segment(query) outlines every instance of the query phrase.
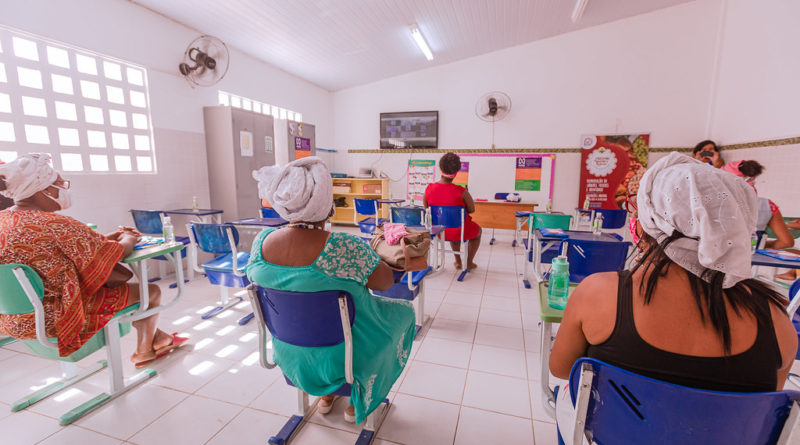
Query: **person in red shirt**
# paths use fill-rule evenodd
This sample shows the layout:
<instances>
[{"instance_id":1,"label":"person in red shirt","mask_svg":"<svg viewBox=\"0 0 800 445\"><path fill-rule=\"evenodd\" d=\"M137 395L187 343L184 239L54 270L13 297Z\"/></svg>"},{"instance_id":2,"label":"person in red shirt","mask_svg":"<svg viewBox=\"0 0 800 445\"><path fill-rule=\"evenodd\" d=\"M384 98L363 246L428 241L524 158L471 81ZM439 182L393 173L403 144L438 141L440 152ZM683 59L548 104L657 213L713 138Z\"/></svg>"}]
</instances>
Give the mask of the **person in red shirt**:
<instances>
[{"instance_id":1,"label":"person in red shirt","mask_svg":"<svg viewBox=\"0 0 800 445\"><path fill-rule=\"evenodd\" d=\"M441 206L460 206L466 209L464 225L464 239L469 241L467 264L468 269L474 269L478 266L473 261L480 246L482 230L480 226L473 221L470 214L475 212L475 206L473 198L464 187L452 183L461 166L460 157L454 153L447 153L439 160L439 166L441 173L441 177L438 182L432 183L427 186L423 200L424 205L427 209L430 205ZM445 232L445 239L450 242L453 250L459 250L461 232L459 228L447 228ZM456 254L454 266L458 270L463 267L460 255Z\"/></svg>"}]
</instances>

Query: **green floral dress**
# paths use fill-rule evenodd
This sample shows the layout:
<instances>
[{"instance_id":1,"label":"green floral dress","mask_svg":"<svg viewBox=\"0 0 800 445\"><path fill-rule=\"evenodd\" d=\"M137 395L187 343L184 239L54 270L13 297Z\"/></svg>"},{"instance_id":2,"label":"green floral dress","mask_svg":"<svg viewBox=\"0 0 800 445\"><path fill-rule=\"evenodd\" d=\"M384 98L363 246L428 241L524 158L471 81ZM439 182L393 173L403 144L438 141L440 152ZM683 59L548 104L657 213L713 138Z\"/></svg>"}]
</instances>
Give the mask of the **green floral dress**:
<instances>
[{"instance_id":1,"label":"green floral dress","mask_svg":"<svg viewBox=\"0 0 800 445\"><path fill-rule=\"evenodd\" d=\"M357 314L352 328L354 381L351 391L350 402L355 408L356 423L360 423L383 401L406 364L415 334L415 320L413 307L406 301L373 296L366 287L367 279L380 261L376 253L360 238L346 233L332 233L321 253L312 265L299 267L281 266L264 261L262 254L263 241L276 229L267 229L259 234L253 244L250 261L246 270L248 279L259 286L286 291L311 292L330 290L343 290L352 294ZM301 347L288 344L273 338L274 359L284 373L295 385L311 395L319 396L330 394L345 383L344 366L344 344L326 347Z\"/></svg>"}]
</instances>

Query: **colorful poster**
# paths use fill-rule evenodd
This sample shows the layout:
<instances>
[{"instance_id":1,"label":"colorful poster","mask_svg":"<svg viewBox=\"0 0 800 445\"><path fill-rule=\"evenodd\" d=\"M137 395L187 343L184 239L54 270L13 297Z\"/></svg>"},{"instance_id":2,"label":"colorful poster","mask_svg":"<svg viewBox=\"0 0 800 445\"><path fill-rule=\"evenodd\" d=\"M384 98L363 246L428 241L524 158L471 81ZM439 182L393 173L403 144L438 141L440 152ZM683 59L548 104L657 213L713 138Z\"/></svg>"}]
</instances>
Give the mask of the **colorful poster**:
<instances>
[{"instance_id":1,"label":"colorful poster","mask_svg":"<svg viewBox=\"0 0 800 445\"><path fill-rule=\"evenodd\" d=\"M515 191L541 191L542 162L542 157L517 157L516 160L515 183Z\"/></svg>"},{"instance_id":2,"label":"colorful poster","mask_svg":"<svg viewBox=\"0 0 800 445\"><path fill-rule=\"evenodd\" d=\"M461 161L461 168L453 180L454 184L462 186L468 189L469 167L469 162Z\"/></svg>"},{"instance_id":3,"label":"colorful poster","mask_svg":"<svg viewBox=\"0 0 800 445\"><path fill-rule=\"evenodd\" d=\"M649 134L631 134L627 135L584 136L581 145L580 193L578 206L582 206L584 202L588 197L590 208L619 209L623 207L627 192L627 186L630 179L642 168L647 168L649 145Z\"/></svg>"},{"instance_id":4,"label":"colorful poster","mask_svg":"<svg viewBox=\"0 0 800 445\"><path fill-rule=\"evenodd\" d=\"M423 200L424 194L428 184L435 182L435 160L408 160L407 182L407 201L421 204Z\"/></svg>"},{"instance_id":5,"label":"colorful poster","mask_svg":"<svg viewBox=\"0 0 800 445\"><path fill-rule=\"evenodd\" d=\"M295 160L300 159L311 156L311 148L310 139L301 137L295 137Z\"/></svg>"}]
</instances>

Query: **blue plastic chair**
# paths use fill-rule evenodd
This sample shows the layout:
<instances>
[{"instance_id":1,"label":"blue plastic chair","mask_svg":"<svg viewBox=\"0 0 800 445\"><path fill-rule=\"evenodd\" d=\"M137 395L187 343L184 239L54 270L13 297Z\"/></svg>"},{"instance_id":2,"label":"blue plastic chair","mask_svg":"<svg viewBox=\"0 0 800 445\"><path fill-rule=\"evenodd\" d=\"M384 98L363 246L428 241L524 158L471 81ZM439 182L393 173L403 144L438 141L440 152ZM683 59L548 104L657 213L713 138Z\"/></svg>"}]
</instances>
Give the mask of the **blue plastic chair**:
<instances>
[{"instance_id":1,"label":"blue plastic chair","mask_svg":"<svg viewBox=\"0 0 800 445\"><path fill-rule=\"evenodd\" d=\"M397 223L401 223L407 226L424 226L424 221L425 209L421 207L402 207L394 206L390 208L390 222Z\"/></svg>"},{"instance_id":2,"label":"blue plastic chair","mask_svg":"<svg viewBox=\"0 0 800 445\"><path fill-rule=\"evenodd\" d=\"M604 229L616 229L624 227L627 223L627 211L623 209L604 209L598 208L592 210L592 220L598 215L602 215L603 220L602 227Z\"/></svg>"},{"instance_id":3,"label":"blue plastic chair","mask_svg":"<svg viewBox=\"0 0 800 445\"><path fill-rule=\"evenodd\" d=\"M214 308L200 318L208 319L233 306L243 301L242 297L229 298L228 288L244 288L249 285L249 281L245 275L245 269L250 257L250 253L237 251L239 236L237 229L233 225L225 224L211 224L192 222L187 227L193 244L203 251L217 256L198 267L196 263L192 265L197 272L206 274L211 284L219 287L221 293L220 297L221 305ZM242 324L246 323L251 317L245 316L246 320Z\"/></svg>"},{"instance_id":4,"label":"blue plastic chair","mask_svg":"<svg viewBox=\"0 0 800 445\"><path fill-rule=\"evenodd\" d=\"M621 241L621 237L617 236L619 242L600 240L589 240L571 239L567 241L567 259L569 263L570 275L570 282L579 283L589 275L596 273L623 270L631 243Z\"/></svg>"},{"instance_id":5,"label":"blue plastic chair","mask_svg":"<svg viewBox=\"0 0 800 445\"><path fill-rule=\"evenodd\" d=\"M350 396L353 382L353 346L351 329L357 315L355 306L351 295L345 291L335 290L305 293L267 289L251 284L248 288L248 295L258 322L259 338L259 354L261 366L270 369L278 365L268 359L268 346L271 337L292 345L302 347L330 347L343 344L344 356L343 383L333 394L339 396ZM270 438L268 444L285 445L311 413L314 407L309 405L308 393L298 386L298 414L291 417L277 435ZM356 445L366 445L371 443L390 402L386 398L383 404L368 416L365 427L356 441ZM284 375L286 382L292 386L296 385ZM320 396L326 394L314 394Z\"/></svg>"},{"instance_id":6,"label":"blue plastic chair","mask_svg":"<svg viewBox=\"0 0 800 445\"><path fill-rule=\"evenodd\" d=\"M262 218L281 218L281 217L277 211L272 208L262 207L261 206L260 213Z\"/></svg>"},{"instance_id":7,"label":"blue plastic chair","mask_svg":"<svg viewBox=\"0 0 800 445\"><path fill-rule=\"evenodd\" d=\"M162 217L164 216L164 212L153 210L139 210L131 209L130 212L133 218L134 224L137 230L143 234L148 235L162 237L163 233ZM168 260L164 255L151 258L155 260L164 261L164 263L159 263L159 278L149 280L150 282L157 281L166 275L166 265ZM190 244L190 237L184 237L176 236L175 240L186 245ZM181 258L185 258L187 249L181 249ZM178 285L174 283L168 287L174 288ZM187 283L189 280L185 280Z\"/></svg>"},{"instance_id":8,"label":"blue plastic chair","mask_svg":"<svg viewBox=\"0 0 800 445\"><path fill-rule=\"evenodd\" d=\"M468 249L468 242L464 238L464 224L466 212L466 208L459 206L437 206L431 205L431 219L433 225L440 225L447 229L460 229L460 235L459 239L460 245L460 250L456 251L451 249L444 248L442 253L449 253L461 255L463 269L456 281L462 281L469 271L467 267Z\"/></svg>"},{"instance_id":9,"label":"blue plastic chair","mask_svg":"<svg viewBox=\"0 0 800 445\"><path fill-rule=\"evenodd\" d=\"M758 393L738 393L701 390L677 385L642 376L591 358L580 358L571 369L569 387L556 390L569 390L577 414L575 424L559 421L559 443L583 444L584 436L597 444L631 445L650 444L719 444L758 445L800 443L800 391L782 391Z\"/></svg>"},{"instance_id":10,"label":"blue plastic chair","mask_svg":"<svg viewBox=\"0 0 800 445\"><path fill-rule=\"evenodd\" d=\"M385 291L370 291L374 294L383 297L411 301L414 306L416 321L416 331L418 332L424 324L426 320L424 313L424 296L425 296L423 279L431 272L432 268L429 267L424 270L411 272L393 271L395 279L395 284Z\"/></svg>"},{"instance_id":11,"label":"blue plastic chair","mask_svg":"<svg viewBox=\"0 0 800 445\"><path fill-rule=\"evenodd\" d=\"M369 235L373 234L377 226L381 225L387 222L387 219L378 217L379 207L377 200L373 199L364 199L354 198L354 213L354 223L358 225L362 233ZM368 216L369 217L359 221L358 215Z\"/></svg>"}]
</instances>

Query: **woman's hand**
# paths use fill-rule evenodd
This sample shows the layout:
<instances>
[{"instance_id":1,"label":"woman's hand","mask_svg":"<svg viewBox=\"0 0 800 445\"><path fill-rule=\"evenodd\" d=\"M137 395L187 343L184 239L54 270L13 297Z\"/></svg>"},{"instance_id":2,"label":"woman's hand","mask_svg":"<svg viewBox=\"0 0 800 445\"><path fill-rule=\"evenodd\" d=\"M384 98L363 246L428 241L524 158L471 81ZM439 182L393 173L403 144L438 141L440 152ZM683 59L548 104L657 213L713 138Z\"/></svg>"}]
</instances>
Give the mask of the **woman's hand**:
<instances>
[{"instance_id":1,"label":"woman's hand","mask_svg":"<svg viewBox=\"0 0 800 445\"><path fill-rule=\"evenodd\" d=\"M792 221L787 223L787 227L791 229L800 230L800 219L796 219Z\"/></svg>"}]
</instances>

